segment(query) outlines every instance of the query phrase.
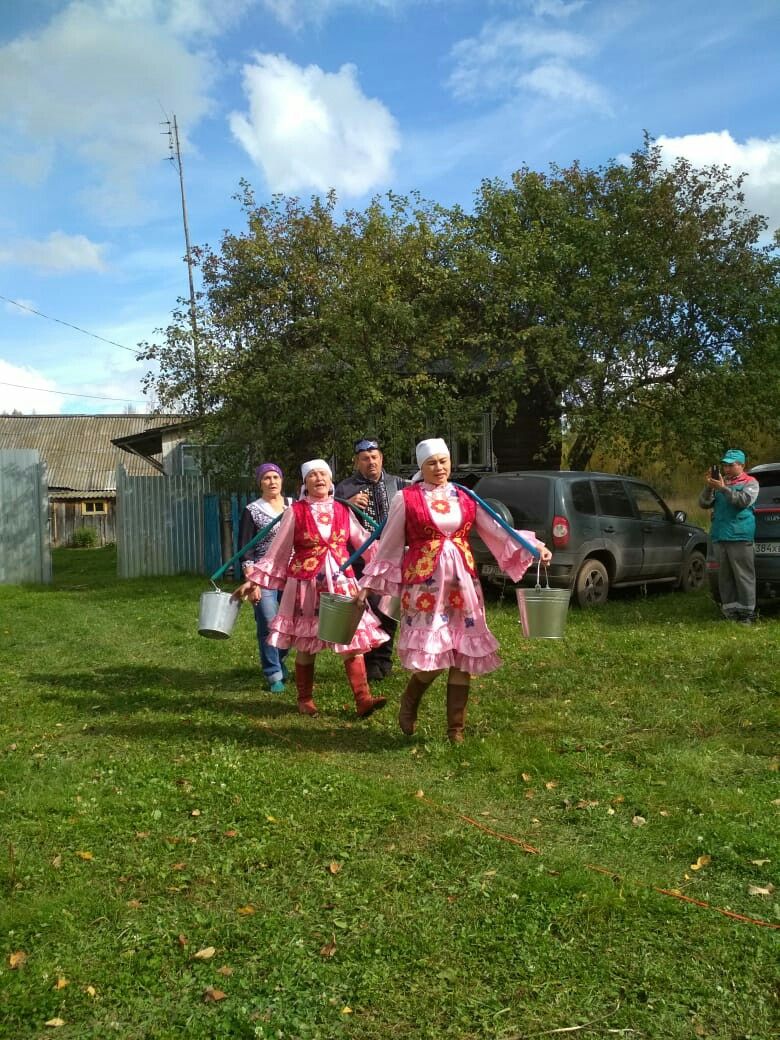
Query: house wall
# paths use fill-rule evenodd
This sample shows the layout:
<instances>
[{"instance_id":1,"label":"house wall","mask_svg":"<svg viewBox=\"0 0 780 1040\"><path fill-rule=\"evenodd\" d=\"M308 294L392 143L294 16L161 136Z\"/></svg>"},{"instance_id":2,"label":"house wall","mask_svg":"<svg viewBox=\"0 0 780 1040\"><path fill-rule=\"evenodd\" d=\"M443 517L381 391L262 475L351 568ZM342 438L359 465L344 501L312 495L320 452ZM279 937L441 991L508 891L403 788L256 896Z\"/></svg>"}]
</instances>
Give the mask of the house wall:
<instances>
[{"instance_id":1,"label":"house wall","mask_svg":"<svg viewBox=\"0 0 780 1040\"><path fill-rule=\"evenodd\" d=\"M51 499L49 504L51 537L53 547L71 547L75 530L83 528L95 530L97 537L97 545L102 546L116 542L116 511L114 499L99 500L106 501L106 514L84 514L82 508L82 500Z\"/></svg>"}]
</instances>

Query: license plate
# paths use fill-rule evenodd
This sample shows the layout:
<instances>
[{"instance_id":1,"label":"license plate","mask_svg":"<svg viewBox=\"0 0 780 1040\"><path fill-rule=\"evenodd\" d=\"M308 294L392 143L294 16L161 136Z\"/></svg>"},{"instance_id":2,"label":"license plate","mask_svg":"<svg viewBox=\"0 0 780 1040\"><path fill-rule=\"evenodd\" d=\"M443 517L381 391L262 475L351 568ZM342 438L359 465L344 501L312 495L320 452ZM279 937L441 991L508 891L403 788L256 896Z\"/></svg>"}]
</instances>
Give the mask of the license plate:
<instances>
[{"instance_id":1,"label":"license plate","mask_svg":"<svg viewBox=\"0 0 780 1040\"><path fill-rule=\"evenodd\" d=\"M764 554L780 554L780 542L776 542L766 543L758 542L754 544L755 555Z\"/></svg>"}]
</instances>

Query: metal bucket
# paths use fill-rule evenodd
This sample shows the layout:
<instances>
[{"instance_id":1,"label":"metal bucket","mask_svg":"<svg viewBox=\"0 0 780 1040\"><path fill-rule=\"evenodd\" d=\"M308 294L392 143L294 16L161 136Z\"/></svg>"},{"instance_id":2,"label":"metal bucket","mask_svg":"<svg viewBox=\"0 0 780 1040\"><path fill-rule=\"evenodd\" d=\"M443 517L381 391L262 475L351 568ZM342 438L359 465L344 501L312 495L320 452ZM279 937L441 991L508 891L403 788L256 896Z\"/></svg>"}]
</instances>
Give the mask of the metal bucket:
<instances>
[{"instance_id":1,"label":"metal bucket","mask_svg":"<svg viewBox=\"0 0 780 1040\"><path fill-rule=\"evenodd\" d=\"M333 593L322 593L319 600L318 635L320 639L327 642L345 645L350 644L354 636L364 611L364 606L353 598Z\"/></svg>"},{"instance_id":2,"label":"metal bucket","mask_svg":"<svg viewBox=\"0 0 780 1040\"><path fill-rule=\"evenodd\" d=\"M228 639L231 633L241 605L241 600L233 599L230 593L216 589L202 593L200 599L198 631L201 636L212 639Z\"/></svg>"},{"instance_id":3,"label":"metal bucket","mask_svg":"<svg viewBox=\"0 0 780 1040\"><path fill-rule=\"evenodd\" d=\"M384 615L396 621L400 619L400 596L382 595L377 604L377 609Z\"/></svg>"},{"instance_id":4,"label":"metal bucket","mask_svg":"<svg viewBox=\"0 0 780 1040\"><path fill-rule=\"evenodd\" d=\"M566 620L569 607L570 593L567 589L561 590L537 585L534 589L517 588L516 592L523 636L527 638L548 639L559 639L564 637Z\"/></svg>"}]
</instances>

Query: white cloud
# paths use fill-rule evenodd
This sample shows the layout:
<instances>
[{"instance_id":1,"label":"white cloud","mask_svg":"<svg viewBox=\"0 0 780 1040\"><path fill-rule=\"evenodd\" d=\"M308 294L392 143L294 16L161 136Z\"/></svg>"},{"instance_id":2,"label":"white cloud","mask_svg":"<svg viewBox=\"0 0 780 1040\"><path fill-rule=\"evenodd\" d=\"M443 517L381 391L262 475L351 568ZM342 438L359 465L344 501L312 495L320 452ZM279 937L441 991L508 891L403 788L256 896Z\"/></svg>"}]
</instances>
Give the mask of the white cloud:
<instances>
[{"instance_id":1,"label":"white cloud","mask_svg":"<svg viewBox=\"0 0 780 1040\"><path fill-rule=\"evenodd\" d=\"M554 18L564 19L569 17L586 6L585 0L572 0L572 2L566 2L566 0L534 0L532 7L533 13L538 17L548 16Z\"/></svg>"},{"instance_id":2,"label":"white cloud","mask_svg":"<svg viewBox=\"0 0 780 1040\"><path fill-rule=\"evenodd\" d=\"M564 62L546 62L537 66L530 72L520 77L517 83L538 94L555 101L569 101L597 109L608 111L609 105L603 92L599 86Z\"/></svg>"},{"instance_id":3,"label":"white cloud","mask_svg":"<svg viewBox=\"0 0 780 1040\"><path fill-rule=\"evenodd\" d=\"M282 55L256 54L254 64L243 67L243 82L249 105L248 114L231 113L230 124L233 134L257 165L261 167L272 191L290 192L311 188L323 192L332 187L346 196L359 196L389 181L392 156L401 144L396 120L380 101L366 97L361 91L354 66L345 64L337 73L329 73L314 65L298 67Z\"/></svg>"},{"instance_id":4,"label":"white cloud","mask_svg":"<svg viewBox=\"0 0 780 1040\"><path fill-rule=\"evenodd\" d=\"M6 301L4 304L4 311L17 317L28 318L33 316L32 311L36 309L33 300L22 298L17 298L16 301Z\"/></svg>"},{"instance_id":5,"label":"white cloud","mask_svg":"<svg viewBox=\"0 0 780 1040\"><path fill-rule=\"evenodd\" d=\"M244 12L255 4L258 0L221 0L217 3L212 0L97 0L97 6L107 17L123 21L140 20L154 22L164 26L175 34L185 36L205 36L218 35L238 20Z\"/></svg>"},{"instance_id":6,"label":"white cloud","mask_svg":"<svg viewBox=\"0 0 780 1040\"><path fill-rule=\"evenodd\" d=\"M0 359L0 413L9 413L16 410L26 413L32 412L53 414L61 412L63 399L55 394L46 392L56 390L56 383L30 367L24 366L17 366Z\"/></svg>"},{"instance_id":7,"label":"white cloud","mask_svg":"<svg viewBox=\"0 0 780 1040\"><path fill-rule=\"evenodd\" d=\"M107 268L104 257L105 245L92 242L83 235L69 235L57 230L43 240L21 239L0 248L0 264L14 264L31 267L43 272L60 274L78 271L103 271Z\"/></svg>"},{"instance_id":8,"label":"white cloud","mask_svg":"<svg viewBox=\"0 0 780 1040\"><path fill-rule=\"evenodd\" d=\"M205 54L191 52L170 26L141 16L123 17L121 8L137 9L127 0L103 3L74 0L36 34L24 35L0 47L0 128L0 162L24 181L43 178L51 168L52 156L65 149L85 166L86 196L108 224L136 218L141 206L136 187L140 172L159 163L166 153L161 131L162 107L177 114L181 129L194 124L212 109L208 95L213 79L213 67ZM148 9L166 6L149 2L140 4L141 15ZM194 11L206 5L179 3L177 7Z\"/></svg>"},{"instance_id":9,"label":"white cloud","mask_svg":"<svg viewBox=\"0 0 780 1040\"><path fill-rule=\"evenodd\" d=\"M508 98L524 90L557 101L564 100L607 111L610 107L606 95L598 84L575 68L574 61L590 57L594 49L592 42L581 34L559 29L543 29L534 23L517 20L489 21L482 28L479 35L459 41L452 49L450 55L455 67L446 83L455 97L461 99L481 98L488 96Z\"/></svg>"},{"instance_id":10,"label":"white cloud","mask_svg":"<svg viewBox=\"0 0 780 1040\"><path fill-rule=\"evenodd\" d=\"M375 9L393 12L416 3L436 2L436 0L262 0L263 5L280 23L288 28L296 30L308 23L321 23L331 14L340 8L357 7L364 11Z\"/></svg>"},{"instance_id":11,"label":"white cloud","mask_svg":"<svg viewBox=\"0 0 780 1040\"><path fill-rule=\"evenodd\" d=\"M728 165L735 176L744 173L748 174L743 185L746 203L751 210L767 217L771 230L780 227L780 136L763 139L750 137L743 143L736 141L728 130L675 137L660 136L656 142L671 166L676 157L685 157L695 166Z\"/></svg>"}]
</instances>

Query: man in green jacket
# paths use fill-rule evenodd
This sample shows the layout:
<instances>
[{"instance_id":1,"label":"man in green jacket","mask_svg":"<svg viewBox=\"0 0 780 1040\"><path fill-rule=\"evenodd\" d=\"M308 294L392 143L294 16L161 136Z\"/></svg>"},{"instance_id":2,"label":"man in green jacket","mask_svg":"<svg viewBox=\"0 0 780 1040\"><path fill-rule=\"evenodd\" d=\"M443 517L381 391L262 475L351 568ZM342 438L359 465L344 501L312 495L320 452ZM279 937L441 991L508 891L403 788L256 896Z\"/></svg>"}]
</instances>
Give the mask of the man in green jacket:
<instances>
[{"instance_id":1,"label":"man in green jacket","mask_svg":"<svg viewBox=\"0 0 780 1040\"><path fill-rule=\"evenodd\" d=\"M754 549L755 519L753 507L759 492L759 483L745 472L746 456L739 448L726 451L720 461L721 472L709 471L706 477L706 486L700 496L699 503L703 508L712 509L711 537L715 559L718 565L718 581L722 615L726 618L745 624L752 624L755 618L756 590Z\"/></svg>"}]
</instances>

